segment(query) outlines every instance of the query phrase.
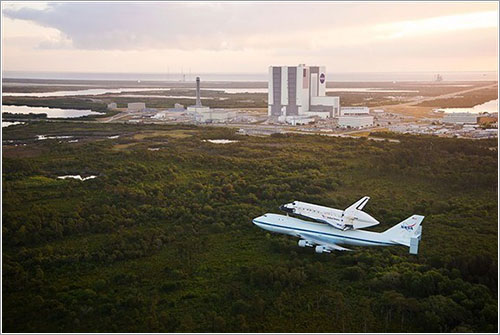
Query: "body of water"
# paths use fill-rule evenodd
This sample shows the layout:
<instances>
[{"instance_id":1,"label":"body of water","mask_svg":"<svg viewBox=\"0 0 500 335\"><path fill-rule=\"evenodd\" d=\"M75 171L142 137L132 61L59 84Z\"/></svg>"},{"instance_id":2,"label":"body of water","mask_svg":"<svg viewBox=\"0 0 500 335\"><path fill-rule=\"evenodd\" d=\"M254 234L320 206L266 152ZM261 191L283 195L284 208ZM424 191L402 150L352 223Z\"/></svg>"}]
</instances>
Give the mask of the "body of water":
<instances>
[{"instance_id":1,"label":"body of water","mask_svg":"<svg viewBox=\"0 0 500 335\"><path fill-rule=\"evenodd\" d=\"M3 121L2 119L1 125L2 123L2 128L11 126L15 125L24 124L24 122L19 122Z\"/></svg>"},{"instance_id":2,"label":"body of water","mask_svg":"<svg viewBox=\"0 0 500 335\"><path fill-rule=\"evenodd\" d=\"M63 176L59 176L56 178L61 179L76 179L82 181L90 180L91 179L97 178L97 176L93 175L87 177L83 177L80 175L67 175Z\"/></svg>"},{"instance_id":3,"label":"body of water","mask_svg":"<svg viewBox=\"0 0 500 335\"><path fill-rule=\"evenodd\" d=\"M10 113L21 114L47 114L47 118L75 118L90 115L98 115L103 114L89 110L65 109L42 107L16 106L10 105L2 105L2 113L6 112Z\"/></svg>"},{"instance_id":4,"label":"body of water","mask_svg":"<svg viewBox=\"0 0 500 335\"><path fill-rule=\"evenodd\" d=\"M420 92L417 90L404 90L392 89L370 88L328 88L327 87L326 92L339 92L360 93L409 93Z\"/></svg>"},{"instance_id":5,"label":"body of water","mask_svg":"<svg viewBox=\"0 0 500 335\"><path fill-rule=\"evenodd\" d=\"M470 108L441 108L437 110L442 111L446 113L481 113L485 112L492 113L498 113L498 99L495 99L482 104L480 104Z\"/></svg>"},{"instance_id":6,"label":"body of water","mask_svg":"<svg viewBox=\"0 0 500 335\"><path fill-rule=\"evenodd\" d=\"M26 97L53 97L76 96L92 96L108 94L134 93L138 92L157 91L169 91L173 88L157 87L151 87L149 88L107 88L66 91L40 92L23 93L15 92L6 92L1 94L4 96L13 96L17 97L21 96ZM209 91L223 91L226 93L267 93L267 88L229 89L222 88L220 89L202 89ZM154 95L134 95L130 94L121 96L125 97L154 97ZM175 97L182 98L186 96L172 94L164 97ZM194 91L196 90L184 89L182 90ZM195 96L190 96L189 98L195 98Z\"/></svg>"},{"instance_id":7,"label":"body of water","mask_svg":"<svg viewBox=\"0 0 500 335\"><path fill-rule=\"evenodd\" d=\"M92 96L108 94L135 93L150 91L169 91L173 88L155 87L149 88L113 88L91 89L67 91L41 92L24 93L12 92L7 92L3 93L3 96L9 96L42 97L52 97L75 96ZM394 89L372 88L327 88L325 92L344 92L375 93L411 93L420 92L417 90L402 90ZM268 93L268 88L221 88L219 89L202 89L205 91L221 91L228 94L243 93ZM195 98L194 96L170 95L161 96L132 94L125 94L121 97L147 97L170 98ZM194 92L194 90L184 89L184 91L188 90Z\"/></svg>"},{"instance_id":8,"label":"body of water","mask_svg":"<svg viewBox=\"0 0 500 335\"><path fill-rule=\"evenodd\" d=\"M119 88L115 89L111 88L107 88L103 89L89 89L81 90L65 91L43 92L22 93L14 92L6 92L1 94L4 96L15 96L38 97L51 97L74 96L85 96L89 95L96 96L94 95L113 94L117 94L131 92L140 92L156 90L159 91L167 91L172 89L170 88Z\"/></svg>"},{"instance_id":9,"label":"body of water","mask_svg":"<svg viewBox=\"0 0 500 335\"><path fill-rule=\"evenodd\" d=\"M86 80L121 80L144 81L194 81L196 76L200 76L203 81L233 81L237 82L246 81L262 81L267 82L268 78L268 72L256 73L193 73L189 74L183 73L90 73L68 72L36 72L14 71L4 71L2 75L6 78L31 79ZM331 72L327 73L327 81L346 82L409 81L434 81L438 72L369 72L341 73ZM497 80L497 71L446 71L438 73L443 76L444 81L492 81Z\"/></svg>"},{"instance_id":10,"label":"body of water","mask_svg":"<svg viewBox=\"0 0 500 335\"><path fill-rule=\"evenodd\" d=\"M123 94L116 96L118 97L122 97L143 98L151 98L170 99L174 98L181 99L196 99L196 96L192 96L174 95L166 95L136 94ZM203 96L199 98L202 100L212 100L217 99L213 97L203 97ZM227 98L217 98L219 100L227 100Z\"/></svg>"},{"instance_id":11,"label":"body of water","mask_svg":"<svg viewBox=\"0 0 500 335\"><path fill-rule=\"evenodd\" d=\"M240 142L238 140L220 139L216 139L210 140L211 139L207 140L203 140L203 142L208 142L216 144L224 144Z\"/></svg>"}]
</instances>

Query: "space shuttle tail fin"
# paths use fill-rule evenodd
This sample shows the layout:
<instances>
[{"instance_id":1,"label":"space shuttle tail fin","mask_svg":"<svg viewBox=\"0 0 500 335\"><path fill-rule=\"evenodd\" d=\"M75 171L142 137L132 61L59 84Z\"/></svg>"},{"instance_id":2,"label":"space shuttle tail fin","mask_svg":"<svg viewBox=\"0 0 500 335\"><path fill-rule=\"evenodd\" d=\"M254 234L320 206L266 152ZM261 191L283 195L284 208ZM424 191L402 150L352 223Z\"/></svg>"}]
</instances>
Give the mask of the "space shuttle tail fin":
<instances>
[{"instance_id":1,"label":"space shuttle tail fin","mask_svg":"<svg viewBox=\"0 0 500 335\"><path fill-rule=\"evenodd\" d=\"M366 196L365 196L344 210L347 211L345 212L352 210L357 210L361 211L370 199L370 197Z\"/></svg>"}]
</instances>

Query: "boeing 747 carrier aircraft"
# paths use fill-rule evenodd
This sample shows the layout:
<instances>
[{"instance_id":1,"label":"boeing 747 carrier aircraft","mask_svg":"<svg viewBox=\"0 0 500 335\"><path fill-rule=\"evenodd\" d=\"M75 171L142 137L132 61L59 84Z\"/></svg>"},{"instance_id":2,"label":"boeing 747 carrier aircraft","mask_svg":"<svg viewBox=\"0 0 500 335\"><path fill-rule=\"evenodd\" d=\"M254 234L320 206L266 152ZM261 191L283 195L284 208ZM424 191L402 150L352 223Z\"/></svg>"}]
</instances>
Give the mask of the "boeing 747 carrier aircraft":
<instances>
[{"instance_id":1,"label":"boeing 747 carrier aircraft","mask_svg":"<svg viewBox=\"0 0 500 335\"><path fill-rule=\"evenodd\" d=\"M316 253L331 252L332 250L347 251L351 250L340 245L369 246L392 246L401 245L409 247L410 254L417 254L419 242L421 238L422 229L421 224L425 216L418 215L414 215L406 219L387 230L380 233L357 229L347 229L338 222L334 222L323 218L319 219L308 213L308 217L314 218L321 222L312 222L288 216L268 213L252 220L254 224L263 229L273 232L290 235L300 238L297 244L301 247L315 247ZM369 217L369 225L378 224L378 222L366 213L362 212L364 218ZM364 197L363 206L366 202L368 197ZM304 203L300 203L301 208L304 208ZM299 214L304 217L304 212ZM329 209L323 206L322 209ZM293 202L297 205L299 202ZM360 211L359 205L357 211ZM317 205L308 204L313 206Z\"/></svg>"}]
</instances>

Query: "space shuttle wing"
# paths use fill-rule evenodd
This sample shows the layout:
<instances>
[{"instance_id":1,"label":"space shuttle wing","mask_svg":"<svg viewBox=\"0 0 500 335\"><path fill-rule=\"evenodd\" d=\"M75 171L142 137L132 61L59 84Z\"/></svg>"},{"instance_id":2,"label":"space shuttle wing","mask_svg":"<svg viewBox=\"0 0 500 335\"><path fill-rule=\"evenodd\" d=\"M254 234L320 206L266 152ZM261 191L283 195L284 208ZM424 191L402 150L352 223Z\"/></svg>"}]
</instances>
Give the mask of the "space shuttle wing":
<instances>
[{"instance_id":1,"label":"space shuttle wing","mask_svg":"<svg viewBox=\"0 0 500 335\"><path fill-rule=\"evenodd\" d=\"M313 244L324 246L328 248L328 249L342 251L352 251L351 249L345 248L338 245L326 239L319 236L313 234L303 233L301 232L299 235L301 238Z\"/></svg>"},{"instance_id":2,"label":"space shuttle wing","mask_svg":"<svg viewBox=\"0 0 500 335\"><path fill-rule=\"evenodd\" d=\"M365 196L347 208L346 207L345 211L354 210L359 210L361 211L365 205L366 205L370 198L369 196Z\"/></svg>"}]
</instances>

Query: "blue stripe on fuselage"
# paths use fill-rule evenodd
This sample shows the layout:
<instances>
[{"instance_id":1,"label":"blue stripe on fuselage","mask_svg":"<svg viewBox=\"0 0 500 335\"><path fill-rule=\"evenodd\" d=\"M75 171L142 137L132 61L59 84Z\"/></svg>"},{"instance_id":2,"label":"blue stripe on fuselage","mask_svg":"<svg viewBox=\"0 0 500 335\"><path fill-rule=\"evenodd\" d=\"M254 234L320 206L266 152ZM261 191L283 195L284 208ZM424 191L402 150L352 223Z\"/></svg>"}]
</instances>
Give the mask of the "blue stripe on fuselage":
<instances>
[{"instance_id":1,"label":"blue stripe on fuselage","mask_svg":"<svg viewBox=\"0 0 500 335\"><path fill-rule=\"evenodd\" d=\"M323 235L332 236L347 239L359 240L360 241L373 243L385 245L398 245L394 243L382 242L377 241L358 238L341 235L334 234L305 229L278 225L260 221L258 221L254 219L253 222L255 223L262 224L275 227L289 229L289 230L300 231L318 234Z\"/></svg>"}]
</instances>

